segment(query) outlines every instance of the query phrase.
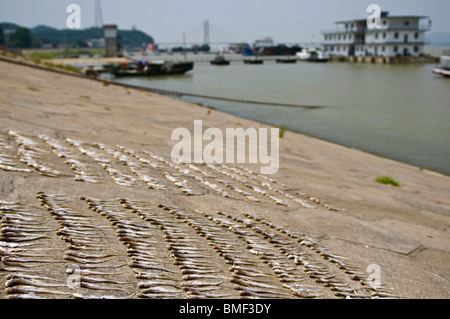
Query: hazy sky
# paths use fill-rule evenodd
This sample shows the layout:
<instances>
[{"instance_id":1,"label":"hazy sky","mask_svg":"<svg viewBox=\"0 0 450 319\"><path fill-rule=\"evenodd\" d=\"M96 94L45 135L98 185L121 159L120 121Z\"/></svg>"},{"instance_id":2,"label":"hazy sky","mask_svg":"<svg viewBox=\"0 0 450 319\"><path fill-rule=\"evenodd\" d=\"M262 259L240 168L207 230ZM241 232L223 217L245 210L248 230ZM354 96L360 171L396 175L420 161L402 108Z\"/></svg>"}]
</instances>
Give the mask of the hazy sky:
<instances>
[{"instance_id":1,"label":"hazy sky","mask_svg":"<svg viewBox=\"0 0 450 319\"><path fill-rule=\"evenodd\" d=\"M372 3L380 4L381 9L396 15L429 15L433 22L432 32L450 32L450 0L307 0L225 0L221 1L213 0L101 0L104 23L115 23L122 29L130 29L134 26L154 37L156 42L167 42L182 41L183 32L187 32L187 41L199 41L203 40L202 25L204 20L209 20L211 25L210 37L212 41L252 41L269 35L277 42L301 42L322 41L321 31L332 29L335 21L357 18L367 18L366 7ZM68 15L66 11L67 6L72 3L80 5L82 29L94 25L94 0L0 0L0 22L11 22L30 27L42 24L58 28L65 28Z\"/></svg>"}]
</instances>

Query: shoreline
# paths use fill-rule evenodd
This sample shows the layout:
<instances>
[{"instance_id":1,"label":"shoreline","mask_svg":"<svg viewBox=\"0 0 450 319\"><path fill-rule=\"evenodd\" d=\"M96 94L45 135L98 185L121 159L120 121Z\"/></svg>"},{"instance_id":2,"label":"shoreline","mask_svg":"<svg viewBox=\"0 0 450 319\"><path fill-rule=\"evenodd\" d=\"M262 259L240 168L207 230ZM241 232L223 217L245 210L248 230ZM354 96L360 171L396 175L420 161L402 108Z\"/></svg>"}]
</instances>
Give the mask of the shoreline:
<instances>
[{"instance_id":1,"label":"shoreline","mask_svg":"<svg viewBox=\"0 0 450 319\"><path fill-rule=\"evenodd\" d=\"M91 159L84 158L89 165L101 178L101 184L75 182L63 162L49 152L44 158L52 165L68 174L57 178L41 176L35 172L25 173L0 171L3 183L0 189L1 201L19 201L32 207L38 206L35 197L37 190L52 194L68 194L74 209L90 214L79 200L80 196L104 199L127 198L178 207L193 213L196 208L219 219L218 209L237 217L246 211L294 232L306 235L322 247L348 258L364 272L369 265L376 264L380 266L383 284L392 294L408 298L449 298L450 230L450 177L433 171L421 170L414 166L290 131L280 142L280 170L273 178L290 188L275 187L292 196L301 196L305 202L319 206L315 209L294 205L290 202L288 206L276 205L260 195L264 201L260 203L251 202L233 193L238 199L226 198L201 185L195 175L183 175L195 192L202 191L202 195L186 196L169 183L168 190L154 190L136 186L116 185L105 170ZM78 75L67 77L65 71L49 72L0 61L2 65L0 113L1 133L6 138L6 129L16 130L36 140L41 133L59 140L67 138L113 146L118 144L140 152L148 150L167 159L171 149L170 132L177 127L192 127L194 119L202 119L206 127L268 127L262 123L155 94L101 81L87 81ZM302 246L316 261L325 264L338 278L349 279L336 266L321 258L317 252ZM374 182L375 178L388 173L399 179L401 187L392 187ZM228 275L228 267L217 254L210 254L216 268ZM335 297L334 293L319 285L324 298ZM127 165L117 162L117 168L131 175ZM112 236L108 241L119 251L124 251ZM106 225L97 213L93 224ZM233 298L237 298L236 291L224 289ZM156 171L153 177L168 182ZM4 272L0 271L0 284L3 284ZM245 187L243 183L233 180L234 185ZM243 168L256 169L250 165L239 165ZM263 271L267 265L261 263L258 267ZM12 138L9 142L11 147L16 148ZM108 155L105 150L98 149L104 156ZM274 196L281 194L267 189ZM0 298L5 298L4 291L0 291ZM303 267L299 266L297 270L303 274ZM358 285L357 281L348 281L352 285ZM326 207L343 208L335 211Z\"/></svg>"},{"instance_id":2,"label":"shoreline","mask_svg":"<svg viewBox=\"0 0 450 319\"><path fill-rule=\"evenodd\" d=\"M59 72L63 74L76 76L114 85L127 88L164 95L164 96L188 103L192 103L182 99L182 96L198 97L199 98L227 101L235 103L246 103L271 105L285 107L296 107L310 109L320 108L323 106L296 105L272 103L253 101L235 100L223 97L215 97L205 96L193 93L182 92L139 86L112 81L99 78L95 79L79 74L45 66L28 62L18 61L9 58L4 59L0 55L0 61L3 61L54 72ZM286 129L286 131L307 136L313 138L331 143L352 149L355 149L372 155L406 164L416 168L419 170L426 170L449 177L450 175L443 172L420 166L411 162L391 157L364 149L356 148L340 143L308 134L308 133L299 131ZM246 117L245 119L272 126L277 127L273 124L268 122L255 120ZM226 114L235 114L222 111L216 108L195 104L206 109L213 109ZM234 115L238 117L244 118L238 115Z\"/></svg>"}]
</instances>

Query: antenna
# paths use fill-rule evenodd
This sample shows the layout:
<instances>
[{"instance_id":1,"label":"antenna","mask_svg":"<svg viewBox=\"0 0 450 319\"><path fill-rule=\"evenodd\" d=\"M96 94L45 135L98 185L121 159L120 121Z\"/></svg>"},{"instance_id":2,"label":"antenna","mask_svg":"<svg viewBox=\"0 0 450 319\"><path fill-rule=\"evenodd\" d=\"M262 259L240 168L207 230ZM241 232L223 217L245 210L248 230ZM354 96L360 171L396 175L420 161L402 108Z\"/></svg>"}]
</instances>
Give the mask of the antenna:
<instances>
[{"instance_id":1,"label":"antenna","mask_svg":"<svg viewBox=\"0 0 450 319\"><path fill-rule=\"evenodd\" d=\"M101 5L100 0L95 0L95 27L102 28L103 26L103 21Z\"/></svg>"}]
</instances>

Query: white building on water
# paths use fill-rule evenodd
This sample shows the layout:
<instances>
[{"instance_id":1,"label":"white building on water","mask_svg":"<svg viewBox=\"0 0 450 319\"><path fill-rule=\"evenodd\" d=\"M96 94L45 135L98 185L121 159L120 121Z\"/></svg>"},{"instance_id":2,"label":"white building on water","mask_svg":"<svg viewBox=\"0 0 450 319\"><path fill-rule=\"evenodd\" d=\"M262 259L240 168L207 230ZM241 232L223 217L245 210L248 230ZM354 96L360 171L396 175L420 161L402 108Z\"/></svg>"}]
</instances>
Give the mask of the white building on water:
<instances>
[{"instance_id":1,"label":"white building on water","mask_svg":"<svg viewBox=\"0 0 450 319\"><path fill-rule=\"evenodd\" d=\"M425 36L425 32L431 28L431 20L424 16L390 16L388 12L381 12L380 28L367 28L367 19L352 20L336 22L336 30L332 31L323 32L324 38L324 48L329 54L339 56L379 56L386 57L409 56L419 56L424 54Z\"/></svg>"}]
</instances>

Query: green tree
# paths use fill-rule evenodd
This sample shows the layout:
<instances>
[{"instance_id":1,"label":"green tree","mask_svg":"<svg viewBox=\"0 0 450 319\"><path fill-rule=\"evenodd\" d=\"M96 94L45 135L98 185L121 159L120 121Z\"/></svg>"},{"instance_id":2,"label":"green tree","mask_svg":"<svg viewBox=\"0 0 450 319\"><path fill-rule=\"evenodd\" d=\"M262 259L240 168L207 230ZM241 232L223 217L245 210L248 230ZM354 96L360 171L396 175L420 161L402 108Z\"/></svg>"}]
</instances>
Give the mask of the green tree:
<instances>
[{"instance_id":1,"label":"green tree","mask_svg":"<svg viewBox=\"0 0 450 319\"><path fill-rule=\"evenodd\" d=\"M87 42L85 40L81 39L76 39L78 40L73 41L71 45L74 48L88 48L89 46Z\"/></svg>"},{"instance_id":2,"label":"green tree","mask_svg":"<svg viewBox=\"0 0 450 319\"><path fill-rule=\"evenodd\" d=\"M16 48L30 48L32 44L32 37L29 29L25 28L20 28L10 35L10 38L7 44L9 47Z\"/></svg>"},{"instance_id":3,"label":"green tree","mask_svg":"<svg viewBox=\"0 0 450 319\"><path fill-rule=\"evenodd\" d=\"M4 37L4 33L2 28L0 25L0 45L1 45L5 44Z\"/></svg>"}]
</instances>

